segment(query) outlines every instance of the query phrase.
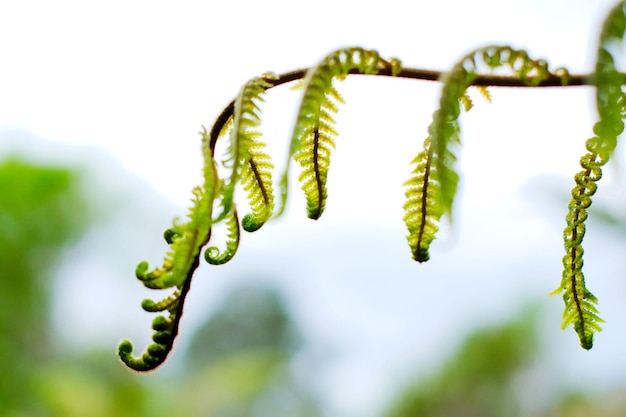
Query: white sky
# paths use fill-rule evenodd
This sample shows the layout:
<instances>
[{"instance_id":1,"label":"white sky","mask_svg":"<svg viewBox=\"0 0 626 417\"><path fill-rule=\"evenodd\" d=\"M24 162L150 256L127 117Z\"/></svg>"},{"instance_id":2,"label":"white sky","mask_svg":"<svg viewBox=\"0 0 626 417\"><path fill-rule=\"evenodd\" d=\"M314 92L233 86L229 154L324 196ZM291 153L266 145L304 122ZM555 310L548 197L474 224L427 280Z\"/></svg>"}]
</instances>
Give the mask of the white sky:
<instances>
[{"instance_id":1,"label":"white sky","mask_svg":"<svg viewBox=\"0 0 626 417\"><path fill-rule=\"evenodd\" d=\"M506 43L529 48L537 56L548 57L554 66L566 65L573 70L591 69L589 39L594 43L598 29L597 16L602 16L611 2L587 1L485 1L387 2L384 7L378 1L346 2L317 0L314 6L292 1L240 2L172 2L10 1L0 4L0 52L3 62L0 83L0 127L17 127L48 139L77 143L93 143L109 151L127 167L179 203L186 203L189 188L199 181L198 132L202 124L208 126L245 80L268 70L281 71L312 65L327 52L340 46L355 45L378 49L383 56L399 56L407 65L445 69L470 49L489 43ZM412 101L416 114L432 114L433 92L421 98L419 88L413 88L411 94L389 94L371 99L367 106L385 104L377 109L382 123L386 107L396 109L406 101ZM424 125L407 123L403 126L420 143L428 122ZM278 123L290 126L293 109L285 109Z\"/></svg>"},{"instance_id":2,"label":"white sky","mask_svg":"<svg viewBox=\"0 0 626 417\"><path fill-rule=\"evenodd\" d=\"M209 126L245 80L269 70L280 72L311 65L335 47L358 45L379 50L383 56L400 58L407 66L446 69L470 49L495 42L528 48L533 56L546 57L554 67L565 66L575 73L592 69L601 18L613 2L584 0L404 1L358 1L319 0L312 3L291 1L151 2L111 1L4 1L0 5L0 142L13 140L18 130L49 140L94 146L119 160L124 167L181 207L188 204L190 188L200 181L199 127ZM406 362L421 354L434 356L438 349L411 334L415 321L400 322L398 318L413 308L426 314L445 314L441 304L448 299L463 317L474 302L462 295L483 282L492 290L490 306L479 308L473 318L489 318L513 304L525 280L532 281L530 294L547 294L560 280L560 229L565 207L555 215L536 201L530 184L558 184L566 196L595 115L591 89L536 91L492 90L493 105L476 98L476 107L463 118L463 185L453 230L441 240L430 264L418 266L410 261L401 222L403 193L400 185L408 176L410 160L422 142L439 93L436 84L353 77L338 87L348 102L338 115L340 137L331 170L329 203L323 220L314 225L304 219L303 204L295 193L288 219L243 240L241 262L222 270L227 278L251 270L250 261L277 251L289 259L283 272L310 329L344 343L342 358L328 375L329 391L341 385L345 390L333 400L335 409L361 416L370 404L362 402L365 394L377 406L389 389L381 389L371 379L390 383L403 374ZM267 140L283 150L291 127L297 94L284 87L268 94L265 115ZM600 311L613 314L600 337L603 351L582 355L571 330L561 335L577 358L618 357L626 314L608 301ZM600 301L614 293L614 304L624 303L625 288L608 279L595 284ZM469 321L447 316L432 330L431 340L445 340L442 329L461 329ZM189 305L201 310L210 284L198 283ZM368 198L366 183L376 183L383 198L367 202L367 210L358 205ZM429 282L432 299L417 301L426 276L437 276L438 283ZM626 381L626 377L604 365L596 374L611 373L611 381ZM139 298L124 298L131 315L139 312ZM551 299L554 310L554 333L560 319L560 300ZM331 234L337 246L326 254L323 239ZM591 247L588 264L607 260ZM597 265L606 274L604 267L623 273L624 263ZM295 242L312 253L310 259L294 252ZM321 313L312 297L322 297L328 303ZM317 264L317 251L325 253L326 268ZM343 333L341 324L354 329L354 339ZM125 285L139 285L132 280L132 265ZM329 316L340 330L327 329ZM358 320L372 308L371 320ZM584 371L602 366L590 361ZM158 238L166 223L153 233Z\"/></svg>"}]
</instances>

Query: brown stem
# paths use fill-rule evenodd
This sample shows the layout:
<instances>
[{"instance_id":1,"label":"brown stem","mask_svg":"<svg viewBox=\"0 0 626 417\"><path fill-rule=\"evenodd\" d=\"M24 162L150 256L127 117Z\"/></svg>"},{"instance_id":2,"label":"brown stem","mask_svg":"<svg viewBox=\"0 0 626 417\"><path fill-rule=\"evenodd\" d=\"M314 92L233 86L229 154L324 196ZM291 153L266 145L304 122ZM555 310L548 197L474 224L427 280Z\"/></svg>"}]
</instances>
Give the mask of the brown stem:
<instances>
[{"instance_id":1,"label":"brown stem","mask_svg":"<svg viewBox=\"0 0 626 417\"><path fill-rule=\"evenodd\" d=\"M478 75L471 84L475 86L524 88L590 86L595 85L595 76L592 74L570 74L564 85L562 78L552 75L535 85L529 85L518 77L495 75ZM439 81L444 72L442 71L414 68L405 68L395 75L392 72L391 68L385 68L379 70L378 74L367 74L377 76L386 76L427 81ZM229 103L218 117L214 124L210 134L210 146L213 151L220 132L228 120L232 116L234 109L234 100ZM309 69L305 68L280 74L276 80L265 80L272 84L272 88L290 82L304 78ZM363 75L357 69L350 71L350 74L357 75Z\"/></svg>"}]
</instances>

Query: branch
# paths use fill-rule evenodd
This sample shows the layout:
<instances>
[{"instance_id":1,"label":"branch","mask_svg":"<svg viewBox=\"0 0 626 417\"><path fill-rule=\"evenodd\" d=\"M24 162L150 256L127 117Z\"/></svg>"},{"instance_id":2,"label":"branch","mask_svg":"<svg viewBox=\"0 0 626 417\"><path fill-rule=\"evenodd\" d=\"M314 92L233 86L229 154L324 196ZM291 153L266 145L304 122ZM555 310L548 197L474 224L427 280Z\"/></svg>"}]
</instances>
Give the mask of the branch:
<instances>
[{"instance_id":1,"label":"branch","mask_svg":"<svg viewBox=\"0 0 626 417\"><path fill-rule=\"evenodd\" d=\"M562 78L555 76L551 76L535 85L530 86L518 77L494 75L480 75L470 84L476 86L524 88L559 87L592 86L596 84L594 74L571 74L564 85ZM442 76L446 72L442 71L414 68L404 68L396 74L392 74L391 68L380 69L374 76L385 76L426 81L439 81ZM210 148L214 150L220 131L233 113L234 109L234 99L224 109L215 122L210 133ZM278 75L277 79L268 82L273 85L271 88L304 78L309 68L302 68L304 69L295 70ZM354 75L363 75L357 69L349 72ZM626 83L626 74L623 74L624 80Z\"/></svg>"}]
</instances>

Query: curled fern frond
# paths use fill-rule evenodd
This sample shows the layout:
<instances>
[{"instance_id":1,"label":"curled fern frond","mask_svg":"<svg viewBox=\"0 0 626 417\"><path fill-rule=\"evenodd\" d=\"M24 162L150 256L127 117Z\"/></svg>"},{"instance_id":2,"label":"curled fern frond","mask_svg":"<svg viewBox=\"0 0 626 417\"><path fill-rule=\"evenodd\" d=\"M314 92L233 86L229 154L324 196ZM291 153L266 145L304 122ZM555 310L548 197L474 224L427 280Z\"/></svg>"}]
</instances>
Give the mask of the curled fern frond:
<instances>
[{"instance_id":1,"label":"curled fern frond","mask_svg":"<svg viewBox=\"0 0 626 417\"><path fill-rule=\"evenodd\" d=\"M198 265L201 248L205 245L210 238L213 206L219 186L219 181L211 150L208 145L209 138L207 132L203 130L203 150L205 158L204 175L204 185L193 189L194 198L185 223L176 222L172 228L167 230L164 236L170 247L162 266L150 272L147 262L140 263L135 271L137 276L147 288L158 289L176 288L172 295L161 301L144 300L142 307L148 312L166 311L170 314L166 317L158 318L153 324L154 333L153 342L139 359L134 357L132 343L125 339L118 348L119 357L129 368L139 371L146 371L154 369L163 363L171 350L177 333L185 298L190 287L192 275Z\"/></svg>"},{"instance_id":2,"label":"curled fern frond","mask_svg":"<svg viewBox=\"0 0 626 417\"><path fill-rule=\"evenodd\" d=\"M572 325L579 337L581 345L584 349L591 349L593 345L593 335L601 330L599 323L603 322L596 307L598 300L586 287L583 271L583 250L582 243L586 230L585 222L588 216L587 210L592 203L592 197L597 189L597 183L602 177L602 166L607 163L617 144L617 139L624 129L624 109L626 101L623 89L624 79L617 69L612 54L617 43L622 43L626 26L625 4L621 3L612 10L604 24L601 36L596 67L596 95L599 120L594 127L595 136L586 142L587 153L580 160L583 170L575 175L575 186L572 190L566 218L566 226L564 232L564 245L566 253L563 259L563 270L561 284L552 294L563 293L564 307L562 328Z\"/></svg>"},{"instance_id":3,"label":"curled fern frond","mask_svg":"<svg viewBox=\"0 0 626 417\"><path fill-rule=\"evenodd\" d=\"M283 212L287 197L289 164L292 157L300 164L302 169L299 179L306 197L308 217L317 220L323 212L327 196L326 184L331 152L335 145L334 139L337 135L333 114L337 112L337 105L344 102L333 84L334 80L341 80L350 73L375 74L384 69L390 69L393 75L400 73L401 65L399 60L388 61L381 58L376 51L353 47L341 49L330 54L307 72L302 85L304 90L290 144L289 157L281 181L281 206L278 215Z\"/></svg>"},{"instance_id":4,"label":"curled fern frond","mask_svg":"<svg viewBox=\"0 0 626 417\"><path fill-rule=\"evenodd\" d=\"M251 158L250 150L254 148L257 152L256 159L260 159L257 151L264 146L259 140L261 133L258 129L261 121L259 104L263 101L263 95L267 89L273 86L272 81L278 79L274 73L266 73L261 76L248 81L242 88L235 101L232 126L230 130L230 143L227 163L231 165L231 174L222 191L222 200L223 212L215 221L222 221L233 209L233 200L235 188L240 181L246 166ZM267 174L263 179L267 190L267 182L271 183L271 167L266 164L264 168ZM263 154L263 161L270 162L269 156Z\"/></svg>"},{"instance_id":5,"label":"curled fern frond","mask_svg":"<svg viewBox=\"0 0 626 417\"><path fill-rule=\"evenodd\" d=\"M271 218L274 207L274 198L272 174L273 165L269 156L262 151L266 145L258 141L254 141L250 146L248 150L248 160L243 169L241 182L245 191L247 192L248 201L252 212L244 216L242 223L243 228L248 232L253 232L259 229Z\"/></svg>"},{"instance_id":6,"label":"curled fern frond","mask_svg":"<svg viewBox=\"0 0 626 417\"><path fill-rule=\"evenodd\" d=\"M525 51L517 50L507 46L489 46L472 52L464 57L447 73L442 76L441 81L443 85L438 110L433 113L433 120L428 129L429 135L425 142L424 148L411 163L417 165L406 185L405 221L409 233L407 237L414 259L420 262L428 260L428 249L438 229L437 224L442 216L446 215L450 216L459 181L456 165L457 158L456 152L460 144L460 127L458 119L461 112L461 104L467 111L472 107L472 103L466 91L478 76L481 70L493 70L503 66L508 68L527 85L535 85L550 77L566 77L566 71L550 72L545 60L532 60ZM482 94L491 99L485 89L480 89Z\"/></svg>"},{"instance_id":7,"label":"curled fern frond","mask_svg":"<svg viewBox=\"0 0 626 417\"><path fill-rule=\"evenodd\" d=\"M307 198L307 209L309 218L318 219L323 212L327 195L326 183L330 159L331 151L335 146L334 138L338 135L334 127L335 121L330 114L337 112L336 102L343 104L343 99L332 85L328 91L326 101L321 107L317 124L310 133L303 138L299 149L294 156L294 160L301 164L302 170L298 177Z\"/></svg>"},{"instance_id":8,"label":"curled fern frond","mask_svg":"<svg viewBox=\"0 0 626 417\"><path fill-rule=\"evenodd\" d=\"M226 247L223 253L220 253L220 251L217 247L213 246L207 248L204 253L205 259L209 264L216 265L224 264L230 261L236 253L239 245L240 237L240 228L238 216L236 210L233 210L226 223L228 230Z\"/></svg>"}]
</instances>

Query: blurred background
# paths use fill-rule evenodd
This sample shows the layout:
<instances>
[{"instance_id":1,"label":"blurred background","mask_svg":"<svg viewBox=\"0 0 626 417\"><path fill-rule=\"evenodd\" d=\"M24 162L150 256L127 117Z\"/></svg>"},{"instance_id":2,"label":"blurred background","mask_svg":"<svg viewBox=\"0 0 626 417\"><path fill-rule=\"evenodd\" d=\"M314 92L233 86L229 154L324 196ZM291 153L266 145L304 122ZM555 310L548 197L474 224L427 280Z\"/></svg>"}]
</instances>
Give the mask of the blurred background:
<instances>
[{"instance_id":1,"label":"blurred background","mask_svg":"<svg viewBox=\"0 0 626 417\"><path fill-rule=\"evenodd\" d=\"M601 21L614 2L575 0L381 2L219 2L24 1L0 3L0 416L333 416L347 417L462 416L623 416L626 409L625 300L626 198L623 145L607 168L594 204L585 243L585 272L590 290L599 298L601 315L606 321L591 351L582 350L572 329L560 331L562 300L547 295L560 284L564 219L569 192L596 115L591 88L540 90L491 89L493 105L475 95L475 107L463 117L462 184L452 224L445 223L425 265L411 261L402 220L403 188L437 103L438 85L426 82L352 77L337 86L347 103L337 115L339 137L329 177L329 199L324 217L316 222L306 219L303 199L295 181L286 216L255 233L243 235L239 253L230 264L218 267L202 264L195 277L174 351L162 369L148 375L131 374L116 358L116 345L129 337L140 351L149 343L152 316L140 310L141 299L162 297L143 288L133 275L138 261L161 262L166 246L161 236L174 217L183 215L201 172L200 137L247 79L269 70L280 72L312 65L335 47L359 45L401 58L406 66L445 69L470 50L487 44L510 44L576 72L591 72ZM264 109L264 134L280 169L299 94L286 86L269 91Z\"/></svg>"}]
</instances>

